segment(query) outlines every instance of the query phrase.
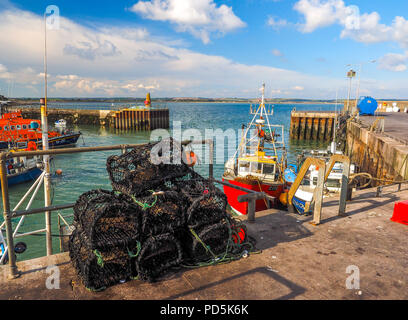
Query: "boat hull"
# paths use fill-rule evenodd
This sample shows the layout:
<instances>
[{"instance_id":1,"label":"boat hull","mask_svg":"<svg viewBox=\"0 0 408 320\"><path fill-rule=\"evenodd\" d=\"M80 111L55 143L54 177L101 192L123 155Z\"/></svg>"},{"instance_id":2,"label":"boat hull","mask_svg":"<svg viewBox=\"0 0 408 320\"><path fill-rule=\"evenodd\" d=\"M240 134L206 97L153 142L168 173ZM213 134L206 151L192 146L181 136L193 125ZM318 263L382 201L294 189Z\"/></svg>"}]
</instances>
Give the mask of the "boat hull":
<instances>
[{"instance_id":1,"label":"boat hull","mask_svg":"<svg viewBox=\"0 0 408 320\"><path fill-rule=\"evenodd\" d=\"M52 149L56 148L72 146L76 144L81 134L82 133L76 133L72 134L67 134L62 136L51 138L49 140L49 147ZM8 149L9 147L9 142L5 141L0 141L0 149ZM36 143L38 148L42 148L42 139L32 139L28 141L32 141Z\"/></svg>"},{"instance_id":2,"label":"boat hull","mask_svg":"<svg viewBox=\"0 0 408 320\"><path fill-rule=\"evenodd\" d=\"M262 183L258 184L246 183L242 181L238 181L235 179L231 179L223 178L223 182L228 182L233 185L240 187L258 192L264 192L269 195L275 198L275 202L270 203L272 207L276 207L278 205L279 199L280 194L283 192L284 188L283 184L272 184ZM239 215L248 215L248 202L238 202L238 197L249 193L224 185L223 188L228 200L228 202L234 212ZM267 209L266 200L261 199L256 201L256 211L262 211Z\"/></svg>"},{"instance_id":3,"label":"boat hull","mask_svg":"<svg viewBox=\"0 0 408 320\"><path fill-rule=\"evenodd\" d=\"M7 178L9 187L15 185L26 182L35 180L36 179L41 175L42 171L42 170L36 167L33 167L21 173L13 175L8 176Z\"/></svg>"}]
</instances>

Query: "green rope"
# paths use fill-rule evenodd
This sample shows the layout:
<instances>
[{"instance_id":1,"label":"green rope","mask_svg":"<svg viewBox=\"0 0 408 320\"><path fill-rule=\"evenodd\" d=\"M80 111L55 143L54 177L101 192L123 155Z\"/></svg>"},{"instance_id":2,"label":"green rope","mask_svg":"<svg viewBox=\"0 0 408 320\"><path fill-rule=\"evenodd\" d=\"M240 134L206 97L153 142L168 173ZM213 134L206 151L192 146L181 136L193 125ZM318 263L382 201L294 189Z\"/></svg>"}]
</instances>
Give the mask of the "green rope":
<instances>
[{"instance_id":1,"label":"green rope","mask_svg":"<svg viewBox=\"0 0 408 320\"><path fill-rule=\"evenodd\" d=\"M154 195L155 198L152 204L144 203L138 201L135 197L135 196L132 195L131 197L135 203L136 203L142 207L142 210L144 210L148 209L152 207L156 204L158 197L157 199L157 195ZM148 190L153 193L154 193L154 190Z\"/></svg>"},{"instance_id":2,"label":"green rope","mask_svg":"<svg viewBox=\"0 0 408 320\"><path fill-rule=\"evenodd\" d=\"M104 287L98 288L99 289L85 287L88 291L93 292L100 292L106 289L106 287L102 286Z\"/></svg>"},{"instance_id":3,"label":"green rope","mask_svg":"<svg viewBox=\"0 0 408 320\"><path fill-rule=\"evenodd\" d=\"M133 254L128 248L127 251L128 249L128 254L130 258L134 258L138 256L141 250L141 244L138 240L137 242L137 250L136 254Z\"/></svg>"},{"instance_id":4,"label":"green rope","mask_svg":"<svg viewBox=\"0 0 408 320\"><path fill-rule=\"evenodd\" d=\"M97 264L102 267L104 267L104 263L103 258L100 252L99 252L96 248L93 252L97 258Z\"/></svg>"}]
</instances>

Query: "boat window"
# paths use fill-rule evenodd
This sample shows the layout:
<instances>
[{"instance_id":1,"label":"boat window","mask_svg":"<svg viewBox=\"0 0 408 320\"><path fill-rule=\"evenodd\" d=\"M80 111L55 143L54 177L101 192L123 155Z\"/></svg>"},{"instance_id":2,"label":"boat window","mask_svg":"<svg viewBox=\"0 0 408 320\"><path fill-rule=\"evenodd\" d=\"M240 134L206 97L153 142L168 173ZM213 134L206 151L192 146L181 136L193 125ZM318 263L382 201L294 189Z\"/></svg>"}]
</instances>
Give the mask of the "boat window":
<instances>
[{"instance_id":1,"label":"boat window","mask_svg":"<svg viewBox=\"0 0 408 320\"><path fill-rule=\"evenodd\" d=\"M23 125L23 127L22 125L23 129L27 129L27 125Z\"/></svg>"},{"instance_id":2,"label":"boat window","mask_svg":"<svg viewBox=\"0 0 408 320\"><path fill-rule=\"evenodd\" d=\"M275 172L275 165L273 164L264 164L263 167L263 174L274 174Z\"/></svg>"},{"instance_id":3,"label":"boat window","mask_svg":"<svg viewBox=\"0 0 408 320\"><path fill-rule=\"evenodd\" d=\"M11 126L10 128L11 130L15 130L15 126Z\"/></svg>"},{"instance_id":4,"label":"boat window","mask_svg":"<svg viewBox=\"0 0 408 320\"><path fill-rule=\"evenodd\" d=\"M239 164L239 171L242 172L249 172L250 163L246 161L240 161Z\"/></svg>"},{"instance_id":5,"label":"boat window","mask_svg":"<svg viewBox=\"0 0 408 320\"><path fill-rule=\"evenodd\" d=\"M8 126L4 126L4 130L7 131L8 131Z\"/></svg>"},{"instance_id":6,"label":"boat window","mask_svg":"<svg viewBox=\"0 0 408 320\"><path fill-rule=\"evenodd\" d=\"M328 179L327 182L327 187L336 188L340 188L341 186L340 180L336 179Z\"/></svg>"},{"instance_id":7,"label":"boat window","mask_svg":"<svg viewBox=\"0 0 408 320\"><path fill-rule=\"evenodd\" d=\"M16 129L19 130L21 129L21 126L20 125L16 125Z\"/></svg>"},{"instance_id":8,"label":"boat window","mask_svg":"<svg viewBox=\"0 0 408 320\"><path fill-rule=\"evenodd\" d=\"M262 171L262 163L254 162L252 162L251 165L251 172L254 173L261 173Z\"/></svg>"},{"instance_id":9,"label":"boat window","mask_svg":"<svg viewBox=\"0 0 408 320\"><path fill-rule=\"evenodd\" d=\"M0 125L0 131L3 130L3 129Z\"/></svg>"}]
</instances>

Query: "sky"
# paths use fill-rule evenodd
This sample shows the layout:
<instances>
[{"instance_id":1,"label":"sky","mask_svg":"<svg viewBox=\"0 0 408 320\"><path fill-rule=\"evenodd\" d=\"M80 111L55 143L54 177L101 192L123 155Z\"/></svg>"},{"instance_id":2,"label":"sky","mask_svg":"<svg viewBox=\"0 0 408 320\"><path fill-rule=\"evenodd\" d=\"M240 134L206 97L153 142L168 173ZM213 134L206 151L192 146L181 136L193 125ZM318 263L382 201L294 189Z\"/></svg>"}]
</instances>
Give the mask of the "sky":
<instances>
[{"instance_id":1,"label":"sky","mask_svg":"<svg viewBox=\"0 0 408 320\"><path fill-rule=\"evenodd\" d=\"M69 0L0 0L0 94L15 97L40 97L44 95L44 35L46 29L47 39L48 97L144 97L147 91L154 97L227 97L250 98L259 97L259 89L265 81L267 98L335 99L348 97L349 81L346 76L348 70L353 69L358 73L352 81L351 96L372 96L376 98L408 99L408 1L396 0L141 0L93 0L87 1Z\"/></svg>"}]
</instances>

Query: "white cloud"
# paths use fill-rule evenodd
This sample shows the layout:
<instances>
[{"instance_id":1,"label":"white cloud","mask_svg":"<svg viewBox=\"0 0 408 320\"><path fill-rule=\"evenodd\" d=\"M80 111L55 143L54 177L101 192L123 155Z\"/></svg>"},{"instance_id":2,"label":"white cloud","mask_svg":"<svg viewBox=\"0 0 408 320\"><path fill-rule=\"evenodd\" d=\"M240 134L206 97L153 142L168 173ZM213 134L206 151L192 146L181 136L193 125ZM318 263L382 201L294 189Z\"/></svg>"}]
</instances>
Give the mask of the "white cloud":
<instances>
[{"instance_id":1,"label":"white cloud","mask_svg":"<svg viewBox=\"0 0 408 320\"><path fill-rule=\"evenodd\" d=\"M176 24L178 31L184 32L188 32L199 38L205 43L210 43L210 33L217 32L223 34L245 26L246 24L238 17L234 14L232 8L221 4L218 8L216 4L213 0L197 0L193 1L187 0L152 0L150 1L139 1L130 8L131 11L139 14L148 19L159 21L167 21Z\"/></svg>"},{"instance_id":2,"label":"white cloud","mask_svg":"<svg viewBox=\"0 0 408 320\"><path fill-rule=\"evenodd\" d=\"M273 49L271 52L274 56L279 57L284 57L284 55L281 51L277 49Z\"/></svg>"},{"instance_id":3,"label":"white cloud","mask_svg":"<svg viewBox=\"0 0 408 320\"><path fill-rule=\"evenodd\" d=\"M361 13L358 7L354 5L347 6L343 0L300 0L294 5L294 9L304 16L304 22L299 25L299 29L305 33L309 33L321 28L336 24L342 25L343 29L341 32L341 38L350 38L356 41L364 43L374 43L390 41L398 43L402 48L408 48L408 20L401 16L396 16L390 26L380 23L381 17L378 12L365 13Z\"/></svg>"},{"instance_id":4,"label":"white cloud","mask_svg":"<svg viewBox=\"0 0 408 320\"><path fill-rule=\"evenodd\" d=\"M267 21L267 25L271 26L273 29L278 30L283 27L285 27L289 25L289 23L287 20L283 19L281 19L270 16Z\"/></svg>"},{"instance_id":5,"label":"white cloud","mask_svg":"<svg viewBox=\"0 0 408 320\"><path fill-rule=\"evenodd\" d=\"M298 91L303 91L304 89L304 87L300 86L295 86L291 89Z\"/></svg>"},{"instance_id":6,"label":"white cloud","mask_svg":"<svg viewBox=\"0 0 408 320\"><path fill-rule=\"evenodd\" d=\"M387 54L380 59L379 62L379 68L382 69L391 71L400 72L407 70L408 68L407 63L408 65L408 51L404 54L397 54L391 53Z\"/></svg>"}]
</instances>

